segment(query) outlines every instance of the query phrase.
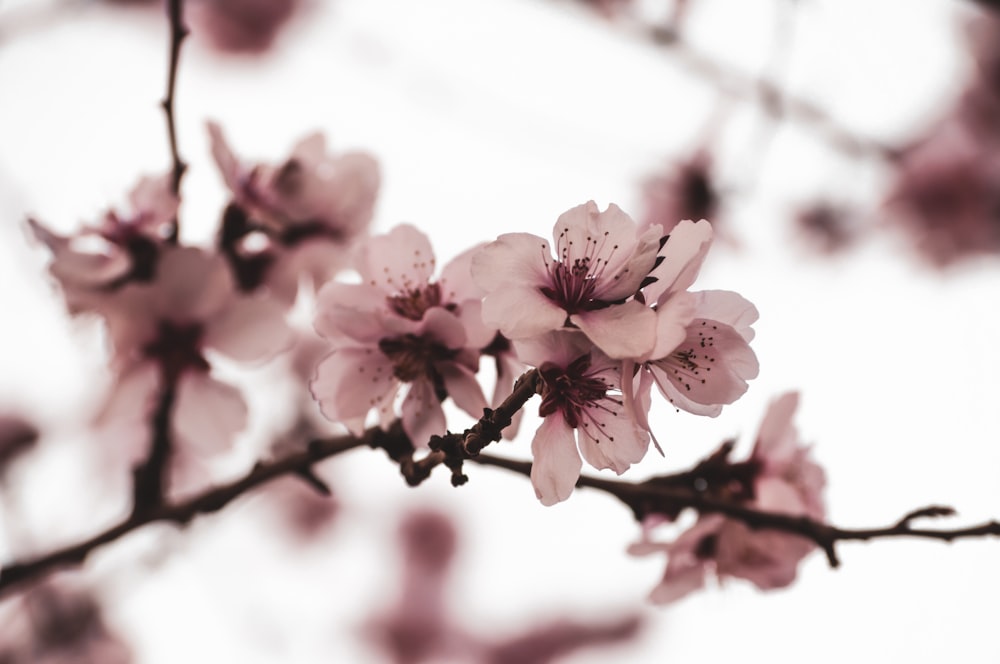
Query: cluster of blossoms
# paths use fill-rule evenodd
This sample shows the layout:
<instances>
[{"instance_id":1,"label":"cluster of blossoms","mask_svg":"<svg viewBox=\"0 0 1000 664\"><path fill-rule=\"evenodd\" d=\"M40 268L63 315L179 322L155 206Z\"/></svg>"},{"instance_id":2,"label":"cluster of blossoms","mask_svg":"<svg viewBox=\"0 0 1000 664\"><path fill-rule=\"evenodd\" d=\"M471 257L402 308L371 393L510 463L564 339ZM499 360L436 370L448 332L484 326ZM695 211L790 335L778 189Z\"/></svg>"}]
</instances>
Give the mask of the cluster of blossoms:
<instances>
[{"instance_id":1,"label":"cluster of blossoms","mask_svg":"<svg viewBox=\"0 0 1000 664\"><path fill-rule=\"evenodd\" d=\"M653 535L657 527L674 520L677 514L654 514L645 517L643 539L629 548L633 555L667 554L668 562L662 581L651 594L652 601L659 603L673 602L704 586L709 573L714 573L720 582L729 577L746 579L763 591L785 587L794 581L799 563L816 545L804 537L767 529L753 529L745 523L716 514L703 515L688 529L669 542L654 541ZM772 402L758 432L754 448L748 461L732 463L727 459L731 446L727 445L704 464L695 480L703 496L766 511L822 520L825 515L822 497L825 473L809 456L809 448L801 446L792 419L798 404L798 394L789 392Z\"/></svg>"},{"instance_id":2,"label":"cluster of blossoms","mask_svg":"<svg viewBox=\"0 0 1000 664\"><path fill-rule=\"evenodd\" d=\"M461 253L439 271L429 239L412 225L399 225L383 235L367 236L379 186L378 164L365 153L330 156L320 134L301 140L281 165L247 164L236 157L217 125L209 124L212 152L230 196L212 250L179 244L176 217L179 204L168 177L143 180L133 193L130 215L109 212L100 224L63 237L32 221L32 230L55 256L49 271L59 282L74 313L94 312L105 320L113 350L115 385L104 411L113 417L149 424L166 408L172 437L184 453L210 454L227 449L247 420L247 407L238 389L214 377L213 365L221 355L239 362L259 362L297 345L296 356L313 358L308 384L323 416L359 436L373 422L387 429L395 420L418 449L448 430L442 402L449 400L477 420L511 395L517 375L533 370L543 421L533 436L531 480L539 501L549 506L569 498L584 463L621 474L645 457L651 441L659 448L649 420L654 388L676 408L711 417L743 394L759 369L750 344L758 311L740 295L727 291L690 291L713 239L708 221L669 220L669 235L660 223L637 224L615 204L602 211L592 201L569 210L556 219L551 241L529 233L510 233ZM303 288L317 288L314 326L326 347L291 329L286 316ZM477 378L484 356L495 362L495 386L488 400ZM346 269L355 272L348 280L335 279ZM143 450L133 450L129 458L141 460Z\"/></svg>"}]
</instances>

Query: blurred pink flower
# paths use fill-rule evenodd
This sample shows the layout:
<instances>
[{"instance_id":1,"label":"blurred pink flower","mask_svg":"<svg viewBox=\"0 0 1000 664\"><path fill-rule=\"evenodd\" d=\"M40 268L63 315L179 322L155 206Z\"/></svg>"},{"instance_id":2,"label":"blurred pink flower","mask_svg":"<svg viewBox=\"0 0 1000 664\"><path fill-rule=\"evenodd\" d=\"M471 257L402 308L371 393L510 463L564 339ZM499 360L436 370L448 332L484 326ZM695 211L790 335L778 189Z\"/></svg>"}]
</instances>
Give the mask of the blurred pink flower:
<instances>
[{"instance_id":1,"label":"blurred pink flower","mask_svg":"<svg viewBox=\"0 0 1000 664\"><path fill-rule=\"evenodd\" d=\"M378 163L368 153L354 152L334 157L328 153L324 137L317 133L308 136L295 145L289 158L279 167L243 164L234 156L217 124L208 123L213 155L234 200L224 216L219 238L220 248L230 262L241 290L252 291L264 284L277 297L288 302L294 300L301 278L305 277L314 285L325 283L344 267L354 244L367 234L380 184Z\"/></svg>"},{"instance_id":2,"label":"blurred pink flower","mask_svg":"<svg viewBox=\"0 0 1000 664\"><path fill-rule=\"evenodd\" d=\"M661 234L659 227L650 228L640 234L632 219L613 203L602 213L592 201L568 211L559 217L553 230L557 257L552 259L548 242L542 238L528 233L504 234L481 250L473 260L472 277L486 294L483 304L483 317L487 324L495 326L509 339L520 340L568 326L581 329L603 352L612 357L642 356L654 346L655 315L647 306L633 298L655 265Z\"/></svg>"},{"instance_id":3,"label":"blurred pink flower","mask_svg":"<svg viewBox=\"0 0 1000 664\"><path fill-rule=\"evenodd\" d=\"M167 384L177 387L172 424L175 433L205 453L227 448L233 436L245 426L247 407L237 389L213 378L207 351L214 351L239 362L260 362L282 351L292 340L282 308L270 300L239 296L222 258L195 248L169 248L161 257L156 280L148 284L130 284L119 291L102 306L114 350L115 388L105 408L104 419L140 417L147 420L157 393Z\"/></svg>"},{"instance_id":4,"label":"blurred pink flower","mask_svg":"<svg viewBox=\"0 0 1000 664\"><path fill-rule=\"evenodd\" d=\"M376 408L384 427L394 418L393 399L403 383L409 386L402 404L402 423L405 431L415 445L424 445L432 435L445 433L445 417L440 403L449 395L455 404L474 417L480 417L487 402L475 378L481 350L494 339L497 330L484 326L481 316L481 294L468 275L471 258L478 247L461 254L448 264L436 281L432 280L436 261L428 238L412 226L403 224L384 235L372 238L361 247L357 266L363 281L359 284L329 283L319 292L315 325L319 334L333 343L334 350L319 366L310 388L324 415L360 435L369 411Z\"/></svg>"},{"instance_id":5,"label":"blurred pink flower","mask_svg":"<svg viewBox=\"0 0 1000 664\"><path fill-rule=\"evenodd\" d=\"M301 0L198 0L189 3L189 15L196 35L205 35L217 50L232 53L259 54L271 48L280 30L305 3Z\"/></svg>"},{"instance_id":6,"label":"blurred pink flower","mask_svg":"<svg viewBox=\"0 0 1000 664\"><path fill-rule=\"evenodd\" d=\"M532 440L533 461L531 479L536 495L544 505L552 505L567 499L572 492L582 467L581 455L596 469L609 468L620 474L644 457L650 437L635 422L624 408L621 395L621 363L605 356L580 332L559 330L514 342L518 356L527 363L538 367L542 385L539 414L545 419Z\"/></svg>"},{"instance_id":7,"label":"blurred pink flower","mask_svg":"<svg viewBox=\"0 0 1000 664\"><path fill-rule=\"evenodd\" d=\"M84 227L73 235L65 236L52 232L36 220L29 219L29 226L35 237L47 246L54 257L48 269L61 286L70 311L76 313L91 309L95 300L100 301L103 293L119 288L126 283L150 281L155 276L157 260L168 237L172 232L179 201L170 189L170 176L142 178L130 194L131 214L124 215L109 210L98 225Z\"/></svg>"},{"instance_id":8,"label":"blurred pink flower","mask_svg":"<svg viewBox=\"0 0 1000 664\"><path fill-rule=\"evenodd\" d=\"M706 151L698 151L689 158L673 164L665 172L648 178L643 184L645 204L642 226L647 227L658 224L662 227L664 233L670 233L681 220L715 219L719 204L719 198L711 171L711 158Z\"/></svg>"},{"instance_id":9,"label":"blurred pink flower","mask_svg":"<svg viewBox=\"0 0 1000 664\"><path fill-rule=\"evenodd\" d=\"M788 586L794 581L799 563L816 545L809 540L799 536L768 529L754 529L741 522L716 514L702 515L694 525L671 542L659 542L652 539L653 529L667 520L663 515L653 514L644 519L642 540L628 548L633 555L667 553L668 561L663 578L650 597L656 604L675 601L704 586L708 575L713 574L721 581L728 577L746 579L762 590L769 590ZM749 462L730 466L741 471L752 470L751 477L731 480L719 487L706 487L706 495L723 496L762 511L806 516L818 520L824 517L822 491L825 485L825 473L808 455L809 450L801 445L792 421L798 402L797 393L787 393L772 402L763 421ZM749 495L742 487L734 491L731 484L750 483Z\"/></svg>"}]
</instances>

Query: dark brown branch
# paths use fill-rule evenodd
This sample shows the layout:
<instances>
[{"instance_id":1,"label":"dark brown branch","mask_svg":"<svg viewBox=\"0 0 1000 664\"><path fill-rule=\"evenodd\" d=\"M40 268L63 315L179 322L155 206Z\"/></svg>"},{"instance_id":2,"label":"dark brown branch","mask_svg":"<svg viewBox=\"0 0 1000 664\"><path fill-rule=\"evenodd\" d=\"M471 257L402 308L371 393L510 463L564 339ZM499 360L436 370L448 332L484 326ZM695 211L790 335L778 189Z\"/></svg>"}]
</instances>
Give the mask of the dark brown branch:
<instances>
[{"instance_id":1,"label":"dark brown branch","mask_svg":"<svg viewBox=\"0 0 1000 664\"><path fill-rule=\"evenodd\" d=\"M163 385L155 411L151 420L151 441L149 454L146 459L133 470L133 514L147 513L156 509L163 503L166 492L172 451L171 418L176 396L176 381L167 376L168 372L163 371Z\"/></svg>"},{"instance_id":2,"label":"dark brown branch","mask_svg":"<svg viewBox=\"0 0 1000 664\"><path fill-rule=\"evenodd\" d=\"M576 486L596 489L613 495L629 507L638 519L653 513L677 512L680 508L690 507L701 513L718 513L740 521L753 529L772 529L804 537L812 541L824 551L832 568L840 565L834 545L841 541L880 539L894 537L910 537L941 540L949 542L959 539L1000 535L1000 521L992 521L960 529L937 529L913 528L909 523L915 518L925 516L944 516L951 509L937 506L915 510L892 526L867 529L844 529L805 517L762 511L741 504L708 498L693 488L669 482L670 478L682 478L687 472L665 478L658 478L637 484L582 475ZM471 459L477 463L506 469L530 477L531 464L487 455L480 455Z\"/></svg>"},{"instance_id":3,"label":"dark brown branch","mask_svg":"<svg viewBox=\"0 0 1000 664\"><path fill-rule=\"evenodd\" d=\"M179 197L180 191L180 184L187 167L186 163L181 159L178 149L174 106L175 100L176 78L181 44L189 32L183 21L183 0L168 0L166 8L170 26L170 42L169 63L166 92L161 104L165 113L172 163L172 192ZM179 219L175 217L169 240L176 243L179 235Z\"/></svg>"},{"instance_id":4,"label":"dark brown branch","mask_svg":"<svg viewBox=\"0 0 1000 664\"><path fill-rule=\"evenodd\" d=\"M170 522L183 526L199 515L218 511L243 494L270 481L287 474L311 474L313 465L322 460L361 446L384 448L388 440L405 438L400 426L394 426L387 433L377 428L368 430L362 437L347 436L310 441L306 449L272 461L258 463L248 474L237 480L206 491L182 502L174 504L158 504L142 511L133 511L129 517L99 534L85 540L24 561L16 562L0 569L0 596L21 584L40 577L56 569L82 564L94 550L146 525L156 522Z\"/></svg>"},{"instance_id":5,"label":"dark brown branch","mask_svg":"<svg viewBox=\"0 0 1000 664\"><path fill-rule=\"evenodd\" d=\"M514 416L539 389L539 375L537 370L530 370L518 378L510 395L495 409L484 409L484 415L475 425L461 433L448 433L442 436L434 436L429 443L431 451L420 460L413 460L412 452L408 455L391 456L400 463L401 472L410 486L417 486L430 476L431 470L444 463L452 472L452 485L459 486L469 479L462 473L463 461L476 457L488 444L501 440L503 430L510 425Z\"/></svg>"}]
</instances>

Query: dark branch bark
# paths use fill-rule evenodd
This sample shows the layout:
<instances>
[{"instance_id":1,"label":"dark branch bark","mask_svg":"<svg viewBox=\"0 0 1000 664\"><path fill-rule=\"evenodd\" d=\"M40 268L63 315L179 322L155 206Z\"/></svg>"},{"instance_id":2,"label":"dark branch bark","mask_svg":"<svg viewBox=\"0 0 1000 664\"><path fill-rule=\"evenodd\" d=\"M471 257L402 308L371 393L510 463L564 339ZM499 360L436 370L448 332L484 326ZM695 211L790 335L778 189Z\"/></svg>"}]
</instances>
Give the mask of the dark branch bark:
<instances>
[{"instance_id":1,"label":"dark branch bark","mask_svg":"<svg viewBox=\"0 0 1000 664\"><path fill-rule=\"evenodd\" d=\"M133 515L152 511L162 505L165 497L172 453L172 429L171 424L173 408L176 398L176 382L167 376L167 371L162 371L163 384L156 409L151 420L151 445L147 458L133 470Z\"/></svg>"},{"instance_id":2,"label":"dark branch bark","mask_svg":"<svg viewBox=\"0 0 1000 664\"><path fill-rule=\"evenodd\" d=\"M187 167L186 163L181 159L178 148L174 107L177 71L181 44L189 32L187 28L183 23L183 0L168 0L166 8L170 26L170 40L169 63L166 92L161 104L165 114L172 162L172 181L171 185L173 193L179 197L180 191L180 184ZM180 220L175 217L169 240L175 243L178 241Z\"/></svg>"}]
</instances>

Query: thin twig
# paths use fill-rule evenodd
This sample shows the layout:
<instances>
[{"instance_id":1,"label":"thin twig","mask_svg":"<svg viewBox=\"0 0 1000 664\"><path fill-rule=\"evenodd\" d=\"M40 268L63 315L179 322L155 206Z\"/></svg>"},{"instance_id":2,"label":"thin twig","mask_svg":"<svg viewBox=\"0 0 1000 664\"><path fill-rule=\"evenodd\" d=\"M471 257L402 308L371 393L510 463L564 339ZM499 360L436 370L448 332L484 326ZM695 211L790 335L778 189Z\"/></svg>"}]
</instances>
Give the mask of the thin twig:
<instances>
[{"instance_id":1,"label":"thin twig","mask_svg":"<svg viewBox=\"0 0 1000 664\"><path fill-rule=\"evenodd\" d=\"M310 473L313 465L322 460L362 446L382 447L386 444L384 439L403 436L401 428L395 427L386 432L376 428L368 430L362 437L347 436L312 440L305 449L271 461L258 463L248 474L237 480L203 492L187 500L174 504L161 503L147 510L134 511L124 520L102 532L78 543L54 550L30 559L4 566L0 570L0 596L16 586L44 575L56 569L82 564L93 551L151 523L158 522L171 522L183 526L199 515L218 511L235 499L253 489L284 475Z\"/></svg>"},{"instance_id":2,"label":"thin twig","mask_svg":"<svg viewBox=\"0 0 1000 664\"><path fill-rule=\"evenodd\" d=\"M162 371L162 387L156 408L151 419L151 441L149 453L145 460L133 469L133 515L153 511L163 503L166 493L172 450L171 421L176 395L176 380L169 376L167 371Z\"/></svg>"},{"instance_id":3,"label":"thin twig","mask_svg":"<svg viewBox=\"0 0 1000 664\"><path fill-rule=\"evenodd\" d=\"M183 0L168 0L166 9L170 25L170 40L169 63L166 92L161 104L165 114L172 162L172 192L179 197L181 180L186 170L187 166L180 156L178 148L174 107L177 71L181 44L189 32L183 21ZM174 243L178 242L180 224L179 218L175 216L169 240Z\"/></svg>"},{"instance_id":4,"label":"thin twig","mask_svg":"<svg viewBox=\"0 0 1000 664\"><path fill-rule=\"evenodd\" d=\"M663 486L662 477L652 482L634 483L610 480L582 475L576 486L596 489L614 496L630 507L638 518L656 512L674 512L679 508L690 507L701 513L718 513L740 521L751 528L776 530L804 537L812 541L825 552L831 568L840 566L834 545L840 541L880 539L894 537L910 537L948 541L972 537L1000 536L1000 522L995 520L959 529L931 529L911 527L910 520L932 509L935 516L943 515L945 508L938 507L915 510L892 526L866 529L847 529L834 526L807 517L758 510L743 504L708 498L693 488L680 485ZM530 477L531 463L511 460L487 455L480 455L470 460L480 464L501 468Z\"/></svg>"}]
</instances>

